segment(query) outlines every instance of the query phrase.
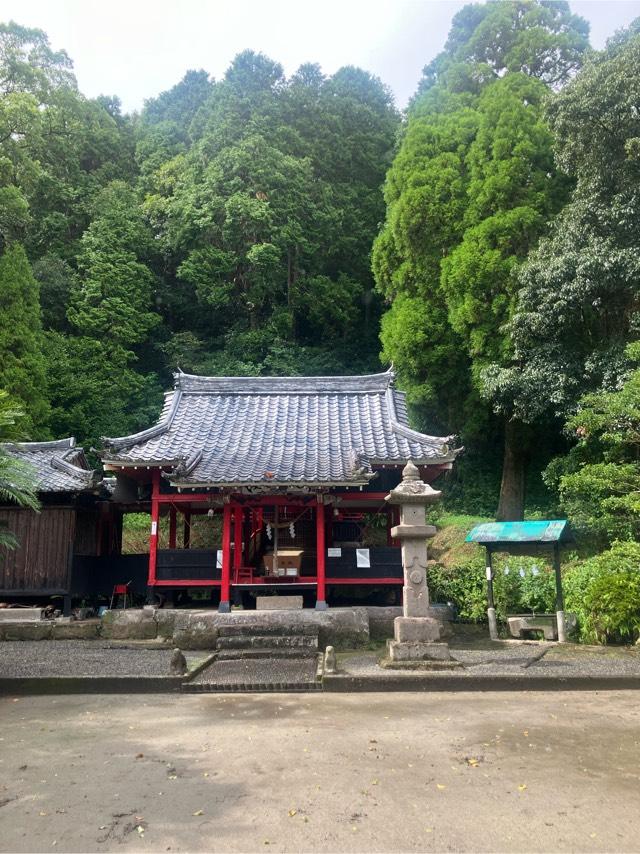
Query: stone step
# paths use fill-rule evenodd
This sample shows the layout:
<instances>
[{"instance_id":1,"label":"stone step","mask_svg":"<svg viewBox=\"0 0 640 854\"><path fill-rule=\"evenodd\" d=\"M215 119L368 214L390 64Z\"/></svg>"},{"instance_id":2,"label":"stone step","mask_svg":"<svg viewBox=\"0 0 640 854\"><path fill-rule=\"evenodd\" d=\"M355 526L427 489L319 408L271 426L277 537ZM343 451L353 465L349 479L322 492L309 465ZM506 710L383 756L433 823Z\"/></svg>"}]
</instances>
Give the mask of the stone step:
<instances>
[{"instance_id":1,"label":"stone step","mask_svg":"<svg viewBox=\"0 0 640 854\"><path fill-rule=\"evenodd\" d=\"M225 649L216 651L216 660L234 660L257 659L301 659L316 658L318 654L318 649L284 647L286 648L263 648L257 647L246 649Z\"/></svg>"},{"instance_id":2,"label":"stone step","mask_svg":"<svg viewBox=\"0 0 640 854\"><path fill-rule=\"evenodd\" d=\"M296 649L301 648L318 651L318 637L307 635L281 635L269 634L263 635L218 636L216 648L220 650L231 649L241 650L254 648L269 649L289 648Z\"/></svg>"},{"instance_id":3,"label":"stone step","mask_svg":"<svg viewBox=\"0 0 640 854\"><path fill-rule=\"evenodd\" d=\"M242 637L275 635L280 636L287 636L291 635L298 636L302 635L311 637L318 636L318 626L293 622L289 623L269 622L264 621L259 623L247 622L238 622L228 625L223 625L218 627L218 634L220 638L227 637L244 636Z\"/></svg>"}]
</instances>

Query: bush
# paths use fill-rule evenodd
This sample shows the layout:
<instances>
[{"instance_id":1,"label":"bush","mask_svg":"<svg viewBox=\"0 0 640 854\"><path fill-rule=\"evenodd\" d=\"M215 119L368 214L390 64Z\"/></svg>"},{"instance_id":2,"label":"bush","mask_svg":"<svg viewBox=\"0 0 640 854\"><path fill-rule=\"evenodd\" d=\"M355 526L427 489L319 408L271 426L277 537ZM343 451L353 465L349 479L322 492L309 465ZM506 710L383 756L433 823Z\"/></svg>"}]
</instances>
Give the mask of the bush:
<instances>
[{"instance_id":1,"label":"bush","mask_svg":"<svg viewBox=\"0 0 640 854\"><path fill-rule=\"evenodd\" d=\"M610 642L627 643L634 642L640 634L640 544L633 542L615 542L609 550L575 565L567 571L564 581L566 610L577 614L581 641L589 643L606 643Z\"/></svg>"},{"instance_id":2,"label":"bush","mask_svg":"<svg viewBox=\"0 0 640 854\"><path fill-rule=\"evenodd\" d=\"M525 611L546 612L555 610L555 577L552 568L539 558L503 555L494 555L494 598L498 620L506 621L506 614ZM486 588L485 555L479 548L476 555L449 568L437 565L429 569L429 584L432 600L455 603L460 620L478 622L486 620L487 597Z\"/></svg>"}]
</instances>

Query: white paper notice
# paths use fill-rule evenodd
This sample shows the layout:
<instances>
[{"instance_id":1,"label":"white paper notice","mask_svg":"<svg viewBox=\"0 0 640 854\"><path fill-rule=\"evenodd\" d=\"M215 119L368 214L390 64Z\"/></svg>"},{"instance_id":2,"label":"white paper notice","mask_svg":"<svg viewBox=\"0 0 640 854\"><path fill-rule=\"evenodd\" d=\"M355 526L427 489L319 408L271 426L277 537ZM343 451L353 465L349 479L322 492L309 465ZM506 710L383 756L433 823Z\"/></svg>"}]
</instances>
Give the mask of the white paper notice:
<instances>
[{"instance_id":1,"label":"white paper notice","mask_svg":"<svg viewBox=\"0 0 640 854\"><path fill-rule=\"evenodd\" d=\"M358 568L370 568L370 553L369 549L356 549L356 564Z\"/></svg>"},{"instance_id":2,"label":"white paper notice","mask_svg":"<svg viewBox=\"0 0 640 854\"><path fill-rule=\"evenodd\" d=\"M330 557L340 557L342 556L342 552L341 548L337 548L333 547L327 549L327 556Z\"/></svg>"},{"instance_id":3,"label":"white paper notice","mask_svg":"<svg viewBox=\"0 0 640 854\"><path fill-rule=\"evenodd\" d=\"M223 558L223 554L222 550L217 550L216 553L216 568L221 569L222 567Z\"/></svg>"},{"instance_id":4,"label":"white paper notice","mask_svg":"<svg viewBox=\"0 0 640 854\"><path fill-rule=\"evenodd\" d=\"M154 536L157 534L157 523L156 521L152 521L151 528L151 535Z\"/></svg>"}]
</instances>

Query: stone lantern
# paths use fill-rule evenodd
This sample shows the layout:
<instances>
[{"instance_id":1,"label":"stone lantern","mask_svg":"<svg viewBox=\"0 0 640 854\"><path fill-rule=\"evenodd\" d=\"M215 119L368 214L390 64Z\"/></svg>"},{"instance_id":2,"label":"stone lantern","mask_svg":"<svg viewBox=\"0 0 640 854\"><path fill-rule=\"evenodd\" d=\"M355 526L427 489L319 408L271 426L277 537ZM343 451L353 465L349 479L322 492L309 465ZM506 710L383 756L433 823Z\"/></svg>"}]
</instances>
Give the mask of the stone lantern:
<instances>
[{"instance_id":1,"label":"stone lantern","mask_svg":"<svg viewBox=\"0 0 640 854\"><path fill-rule=\"evenodd\" d=\"M425 506L438 500L442 494L422 481L417 467L410 460L402 471L402 482L385 497L387 502L400 506L400 524L391 529L392 536L401 540L404 577L403 598L403 615L394 620L394 640L388 641L388 658L381 663L387 667L432 668L457 667L459 662L451 659L448 644L440 640L443 627L440 622L429 614L429 594L427 582L427 538L435 536L436 528L426 524Z\"/></svg>"}]
</instances>

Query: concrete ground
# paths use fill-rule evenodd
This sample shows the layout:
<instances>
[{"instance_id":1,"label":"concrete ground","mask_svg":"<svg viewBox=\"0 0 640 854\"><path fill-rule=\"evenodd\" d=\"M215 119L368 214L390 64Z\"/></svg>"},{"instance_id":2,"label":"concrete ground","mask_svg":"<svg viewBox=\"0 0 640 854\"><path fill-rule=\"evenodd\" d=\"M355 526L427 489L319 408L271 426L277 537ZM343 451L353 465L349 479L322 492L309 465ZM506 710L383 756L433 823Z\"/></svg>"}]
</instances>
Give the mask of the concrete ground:
<instances>
[{"instance_id":1,"label":"concrete ground","mask_svg":"<svg viewBox=\"0 0 640 854\"><path fill-rule=\"evenodd\" d=\"M640 720L637 692L461 693L195 695L0 697L0 851L272 851L276 852L529 851L639 852L638 807L640 800Z\"/></svg>"}]
</instances>

